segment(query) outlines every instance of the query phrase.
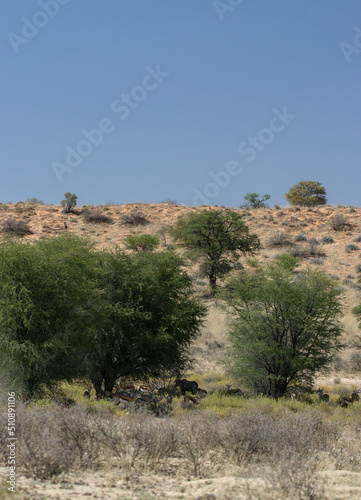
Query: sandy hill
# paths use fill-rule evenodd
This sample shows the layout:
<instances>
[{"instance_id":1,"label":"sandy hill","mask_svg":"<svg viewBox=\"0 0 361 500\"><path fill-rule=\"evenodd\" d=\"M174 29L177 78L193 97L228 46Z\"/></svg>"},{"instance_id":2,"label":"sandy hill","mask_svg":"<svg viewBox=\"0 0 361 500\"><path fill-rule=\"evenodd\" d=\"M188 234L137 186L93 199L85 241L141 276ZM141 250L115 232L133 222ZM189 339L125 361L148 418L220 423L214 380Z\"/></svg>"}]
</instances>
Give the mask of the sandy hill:
<instances>
[{"instance_id":1,"label":"sandy hill","mask_svg":"<svg viewBox=\"0 0 361 500\"><path fill-rule=\"evenodd\" d=\"M361 336L355 319L350 310L361 301L361 286L358 281L361 276L361 208L337 206L325 206L316 208L278 207L270 209L233 210L243 214L250 231L257 234L261 241L263 248L255 257L262 262L270 261L274 256L287 250L303 255L302 265L318 265L345 288L345 315L343 319L345 326L345 336L350 348L343 353L344 361L340 360L340 370L347 376L349 357L361 348ZM74 213L65 214L61 206L20 203L0 204L0 228L7 220L21 220L27 223L33 233L23 237L26 242L49 236L55 236L67 231L91 238L98 248L111 248L117 245L121 248L126 248L125 241L129 234L159 234L164 245L173 243L167 231L178 218L190 212L194 213L206 210L227 210L229 207L189 207L168 203L153 204L139 203L123 205L82 206L75 209ZM194 353L199 360L197 368L201 371L210 369L214 370L214 357L218 351L220 355L224 346L224 335L227 329L227 321L219 306L210 301L211 306L209 316ZM191 267L188 272L197 280L197 290L205 299L209 299L208 284L197 275L197 267ZM132 225L124 223L124 217L135 213L140 214L149 222L145 225ZM108 222L87 222L87 214L110 217ZM321 242L331 238L332 243L315 244L314 239ZM247 268L247 259L241 256L241 261ZM289 244L280 244L288 239Z\"/></svg>"}]
</instances>

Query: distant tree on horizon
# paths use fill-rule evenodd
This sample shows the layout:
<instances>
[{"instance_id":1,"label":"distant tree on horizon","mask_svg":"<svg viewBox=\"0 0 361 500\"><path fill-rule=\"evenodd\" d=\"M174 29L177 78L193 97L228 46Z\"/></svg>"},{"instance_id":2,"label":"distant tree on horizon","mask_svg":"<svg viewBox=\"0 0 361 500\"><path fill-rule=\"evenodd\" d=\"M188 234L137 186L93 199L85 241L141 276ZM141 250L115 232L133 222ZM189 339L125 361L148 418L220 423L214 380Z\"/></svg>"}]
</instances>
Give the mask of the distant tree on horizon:
<instances>
[{"instance_id":1,"label":"distant tree on horizon","mask_svg":"<svg viewBox=\"0 0 361 500\"><path fill-rule=\"evenodd\" d=\"M324 205L327 203L326 192L325 188L319 182L315 181L301 181L293 186L285 196L287 201L293 206L297 205L301 206L312 207L320 205Z\"/></svg>"},{"instance_id":2,"label":"distant tree on horizon","mask_svg":"<svg viewBox=\"0 0 361 500\"><path fill-rule=\"evenodd\" d=\"M77 205L77 201L76 201L78 197L76 195L69 192L68 192L64 194L64 198L66 198L60 202L61 206L63 207L63 211L66 213L70 213L75 206Z\"/></svg>"},{"instance_id":3,"label":"distant tree on horizon","mask_svg":"<svg viewBox=\"0 0 361 500\"><path fill-rule=\"evenodd\" d=\"M247 193L244 197L245 203L239 207L242 208L269 208L269 205L265 202L270 199L271 196L268 194L264 194L262 198L259 197L261 196L257 193Z\"/></svg>"}]
</instances>

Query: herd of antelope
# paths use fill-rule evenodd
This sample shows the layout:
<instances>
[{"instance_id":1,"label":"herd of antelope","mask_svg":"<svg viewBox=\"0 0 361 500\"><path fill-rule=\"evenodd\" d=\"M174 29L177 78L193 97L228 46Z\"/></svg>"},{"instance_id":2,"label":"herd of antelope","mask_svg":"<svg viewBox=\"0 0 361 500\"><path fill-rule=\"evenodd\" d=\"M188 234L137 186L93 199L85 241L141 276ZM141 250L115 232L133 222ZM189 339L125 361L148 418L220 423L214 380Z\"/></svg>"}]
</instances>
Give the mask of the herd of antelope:
<instances>
[{"instance_id":1,"label":"herd of antelope","mask_svg":"<svg viewBox=\"0 0 361 500\"><path fill-rule=\"evenodd\" d=\"M201 399L207 395L207 391L199 387L197 382L184 379L176 379L172 387L158 387L155 382L149 385L145 384L125 383L123 384L117 383L117 389L114 393L102 390L95 393L95 400L105 399L114 402L116 406L123 402L128 409L131 403L143 403L156 405L164 399L167 405L171 407L173 398L178 387L183 397L182 404L182 408L190 408L199 405ZM360 401L359 393L361 389L354 390L350 397L340 397L338 401L341 407L345 408L354 403ZM233 395L244 396L242 389L232 389L230 384L226 384L225 395ZM328 403L330 399L329 394L325 394L323 390L320 388L316 391L320 401ZM297 400L300 394L300 390L294 390L291 395L291 400ZM92 388L90 387L84 394L85 397L91 398L91 394ZM186 392L191 392L192 396L186 394Z\"/></svg>"},{"instance_id":2,"label":"herd of antelope","mask_svg":"<svg viewBox=\"0 0 361 500\"><path fill-rule=\"evenodd\" d=\"M182 395L183 399L181 404L183 408L190 408L199 404L201 399L207 396L207 390L200 388L197 382L184 379L176 379L172 387L158 387L155 382L149 385L145 384L126 383L120 384L118 381L116 392L104 391L96 391L94 400L106 400L111 401L118 405L123 402L129 410L130 404L137 403L144 403L157 405L160 401L165 400L167 405L171 407L173 398L178 387ZM241 389L231 389L231 385L226 385L227 389L224 394L233 395L244 395ZM84 392L84 397L91 398L92 387ZM186 394L186 392L191 392L192 396Z\"/></svg>"},{"instance_id":3,"label":"herd of antelope","mask_svg":"<svg viewBox=\"0 0 361 500\"><path fill-rule=\"evenodd\" d=\"M339 398L338 402L341 406L341 407L345 408L347 407L355 402L359 402L360 400L359 393L361 389L356 390L356 388L352 393L350 397L346 397L342 396ZM318 397L321 402L326 402L326 403L330 401L330 397L329 394L325 394L323 390L324 389L319 388L317 392ZM292 400L297 400L300 393L297 390L292 392L291 397Z\"/></svg>"}]
</instances>

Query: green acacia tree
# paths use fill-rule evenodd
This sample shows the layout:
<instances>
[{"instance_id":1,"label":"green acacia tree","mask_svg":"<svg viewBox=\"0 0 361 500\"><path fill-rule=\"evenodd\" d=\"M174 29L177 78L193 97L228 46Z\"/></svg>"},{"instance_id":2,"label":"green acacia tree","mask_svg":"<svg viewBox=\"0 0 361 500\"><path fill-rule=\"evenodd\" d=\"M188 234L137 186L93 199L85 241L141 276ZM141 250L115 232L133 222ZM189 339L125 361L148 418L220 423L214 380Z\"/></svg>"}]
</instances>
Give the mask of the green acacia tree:
<instances>
[{"instance_id":1,"label":"green acacia tree","mask_svg":"<svg viewBox=\"0 0 361 500\"><path fill-rule=\"evenodd\" d=\"M72 210L77 204L77 197L76 195L69 192L68 192L64 194L64 198L66 198L60 202L62 203L60 203L63 208L63 211L66 213L70 213Z\"/></svg>"},{"instance_id":2,"label":"green acacia tree","mask_svg":"<svg viewBox=\"0 0 361 500\"><path fill-rule=\"evenodd\" d=\"M272 197L268 194L264 194L262 198L259 197L261 196L257 193L247 193L244 197L245 203L239 207L242 208L250 209L257 208L269 208L269 205L265 202L267 201Z\"/></svg>"},{"instance_id":3,"label":"green acacia tree","mask_svg":"<svg viewBox=\"0 0 361 500\"><path fill-rule=\"evenodd\" d=\"M60 380L70 380L82 373L82 350L85 344L88 331L92 324L95 305L99 304L99 297L94 279L97 260L90 243L71 234L65 234L57 238L36 241L32 244L24 243L14 240L3 240L0 245L0 358L1 372L9 374L11 385L22 391L26 396L31 397L40 391L41 387L54 388Z\"/></svg>"},{"instance_id":4,"label":"green acacia tree","mask_svg":"<svg viewBox=\"0 0 361 500\"><path fill-rule=\"evenodd\" d=\"M234 311L234 322L229 334L232 355L228 358L227 363L231 363L230 372L258 393L277 398L284 396L288 389L297 387L301 380L311 388L317 372L328 368L336 351L342 348L340 338L342 330L338 318L341 313L341 289L322 272L310 269L301 273L293 273L298 260L288 255L266 268L259 267L251 272L244 272L230 281L227 298Z\"/></svg>"},{"instance_id":5,"label":"green acacia tree","mask_svg":"<svg viewBox=\"0 0 361 500\"><path fill-rule=\"evenodd\" d=\"M200 269L203 276L208 277L211 286L214 291L218 278L225 276L232 269L231 260L239 260L240 254L245 253L252 254L261 247L259 239L257 235L249 233L249 228L245 223L241 215L233 211L228 211L224 212L213 210L195 214L191 214L179 219L172 230L171 233L176 240L182 241L189 251L187 255L195 260L201 260Z\"/></svg>"},{"instance_id":6,"label":"green acacia tree","mask_svg":"<svg viewBox=\"0 0 361 500\"><path fill-rule=\"evenodd\" d=\"M93 327L91 340L85 360L88 372L96 390L100 390L103 386L108 391L112 390L117 378L122 377L144 378L158 375L176 366L181 370L189 360L188 349L198 334L205 311L199 300L193 295L191 279L183 269L184 262L172 252L151 253L147 252L137 252L129 255L116 250L112 252L104 252L101 257L103 265L99 280L99 285L105 297L105 304L98 310Z\"/></svg>"},{"instance_id":7,"label":"green acacia tree","mask_svg":"<svg viewBox=\"0 0 361 500\"><path fill-rule=\"evenodd\" d=\"M287 201L292 205L297 205L311 207L320 205L324 205L327 203L326 192L325 188L317 181L301 181L294 186L293 186L285 196Z\"/></svg>"}]
</instances>

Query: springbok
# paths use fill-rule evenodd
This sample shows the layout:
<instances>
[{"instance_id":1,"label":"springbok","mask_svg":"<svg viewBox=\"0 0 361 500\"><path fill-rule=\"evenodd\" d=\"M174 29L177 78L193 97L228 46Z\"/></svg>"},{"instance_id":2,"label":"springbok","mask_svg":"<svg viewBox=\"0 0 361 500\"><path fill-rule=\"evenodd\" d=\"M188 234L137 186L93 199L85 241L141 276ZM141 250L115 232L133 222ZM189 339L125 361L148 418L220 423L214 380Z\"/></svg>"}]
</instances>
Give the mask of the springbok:
<instances>
[{"instance_id":1,"label":"springbok","mask_svg":"<svg viewBox=\"0 0 361 500\"><path fill-rule=\"evenodd\" d=\"M206 396L207 394L207 390L199 388L197 390L197 395L198 395L202 398Z\"/></svg>"},{"instance_id":2,"label":"springbok","mask_svg":"<svg viewBox=\"0 0 361 500\"><path fill-rule=\"evenodd\" d=\"M329 396L328 394L324 394L322 389L319 388L317 392L317 393L319 397L320 401L327 402L329 401Z\"/></svg>"},{"instance_id":3,"label":"springbok","mask_svg":"<svg viewBox=\"0 0 361 500\"><path fill-rule=\"evenodd\" d=\"M156 388L157 390L157 386L154 382L152 385L147 385L145 384L139 385L139 390L146 391L150 393L152 393Z\"/></svg>"},{"instance_id":4,"label":"springbok","mask_svg":"<svg viewBox=\"0 0 361 500\"><path fill-rule=\"evenodd\" d=\"M190 396L186 395L188 396L184 396L182 403L182 408L189 407L200 404L199 403L199 400L193 397L194 396Z\"/></svg>"},{"instance_id":5,"label":"springbok","mask_svg":"<svg viewBox=\"0 0 361 500\"><path fill-rule=\"evenodd\" d=\"M227 393L229 395L239 395L243 396L244 394L242 390L238 388L236 389L231 389L231 384L226 384L227 390L226 394Z\"/></svg>"},{"instance_id":6,"label":"springbok","mask_svg":"<svg viewBox=\"0 0 361 500\"><path fill-rule=\"evenodd\" d=\"M117 384L118 392L126 391L135 392L136 388L135 388L134 384L130 383L125 383L121 385L119 382Z\"/></svg>"},{"instance_id":7,"label":"springbok","mask_svg":"<svg viewBox=\"0 0 361 500\"><path fill-rule=\"evenodd\" d=\"M139 394L139 401L148 403L152 403L156 404L160 402L165 397L164 395L158 398L153 394L145 394L140 391Z\"/></svg>"},{"instance_id":8,"label":"springbok","mask_svg":"<svg viewBox=\"0 0 361 500\"><path fill-rule=\"evenodd\" d=\"M346 407L351 404L353 404L356 400L358 403L360 399L359 396L359 392L355 390L356 391L353 391L350 398L344 397L340 397L339 402L341 406L342 407Z\"/></svg>"},{"instance_id":9,"label":"springbok","mask_svg":"<svg viewBox=\"0 0 361 500\"><path fill-rule=\"evenodd\" d=\"M110 391L100 390L101 391L96 391L95 400L108 399L112 396L111 395Z\"/></svg>"},{"instance_id":10,"label":"springbok","mask_svg":"<svg viewBox=\"0 0 361 500\"><path fill-rule=\"evenodd\" d=\"M129 396L125 395L122 393L117 393L113 396L111 400L118 406L121 403L125 403L127 408L129 408L129 404L134 402L138 400L140 396L140 392L139 391L134 394Z\"/></svg>"},{"instance_id":11,"label":"springbok","mask_svg":"<svg viewBox=\"0 0 361 500\"><path fill-rule=\"evenodd\" d=\"M297 400L298 396L298 392L297 391L293 391L291 395L291 400L293 401Z\"/></svg>"}]
</instances>

